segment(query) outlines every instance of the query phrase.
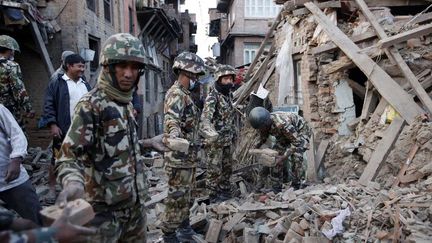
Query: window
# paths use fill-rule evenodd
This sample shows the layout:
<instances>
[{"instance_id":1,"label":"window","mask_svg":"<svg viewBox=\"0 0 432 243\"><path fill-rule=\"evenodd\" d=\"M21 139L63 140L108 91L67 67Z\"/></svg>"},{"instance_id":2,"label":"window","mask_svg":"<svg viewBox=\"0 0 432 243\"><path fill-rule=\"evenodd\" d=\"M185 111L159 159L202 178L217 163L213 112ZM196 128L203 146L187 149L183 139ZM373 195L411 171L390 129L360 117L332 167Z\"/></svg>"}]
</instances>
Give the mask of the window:
<instances>
[{"instance_id":1,"label":"window","mask_svg":"<svg viewBox=\"0 0 432 243\"><path fill-rule=\"evenodd\" d=\"M253 62L253 61L260 46L260 44L258 43L244 43L244 64L245 64Z\"/></svg>"},{"instance_id":2,"label":"window","mask_svg":"<svg viewBox=\"0 0 432 243\"><path fill-rule=\"evenodd\" d=\"M150 116L146 118L146 131L147 137L150 137L151 135L151 120Z\"/></svg>"},{"instance_id":3,"label":"window","mask_svg":"<svg viewBox=\"0 0 432 243\"><path fill-rule=\"evenodd\" d=\"M154 123L155 135L159 135L161 133L160 128L160 123L159 125L160 119L158 118L160 118L158 114L156 113L154 116Z\"/></svg>"},{"instance_id":4,"label":"window","mask_svg":"<svg viewBox=\"0 0 432 243\"><path fill-rule=\"evenodd\" d=\"M245 3L245 17L255 17L268 18L272 18L276 17L281 7L281 6L276 5L273 0L246 0Z\"/></svg>"},{"instance_id":5,"label":"window","mask_svg":"<svg viewBox=\"0 0 432 243\"><path fill-rule=\"evenodd\" d=\"M301 76L301 61L294 61L294 66L293 64L294 70L294 80L295 98L295 103L302 106L303 102Z\"/></svg>"},{"instance_id":6,"label":"window","mask_svg":"<svg viewBox=\"0 0 432 243\"><path fill-rule=\"evenodd\" d=\"M145 74L145 101L149 103L150 103L150 84L149 71L146 71Z\"/></svg>"},{"instance_id":7,"label":"window","mask_svg":"<svg viewBox=\"0 0 432 243\"><path fill-rule=\"evenodd\" d=\"M88 0L86 1L87 5L87 8L94 12L96 12L96 0Z\"/></svg>"},{"instance_id":8,"label":"window","mask_svg":"<svg viewBox=\"0 0 432 243\"><path fill-rule=\"evenodd\" d=\"M104 0L104 14L105 20L109 21L110 23L111 21L111 0Z\"/></svg>"},{"instance_id":9,"label":"window","mask_svg":"<svg viewBox=\"0 0 432 243\"><path fill-rule=\"evenodd\" d=\"M134 17L132 8L130 6L129 8L129 33L134 34L134 21L133 17Z\"/></svg>"},{"instance_id":10,"label":"window","mask_svg":"<svg viewBox=\"0 0 432 243\"><path fill-rule=\"evenodd\" d=\"M90 70L91 72L95 72L97 69L99 65L99 55L100 43L100 39L89 35L89 49L95 51L93 61L90 62Z\"/></svg>"},{"instance_id":11,"label":"window","mask_svg":"<svg viewBox=\"0 0 432 243\"><path fill-rule=\"evenodd\" d=\"M158 92L159 86L158 88L159 77L157 73L154 73L154 98L155 102L159 101L158 100L158 96L159 90Z\"/></svg>"}]
</instances>

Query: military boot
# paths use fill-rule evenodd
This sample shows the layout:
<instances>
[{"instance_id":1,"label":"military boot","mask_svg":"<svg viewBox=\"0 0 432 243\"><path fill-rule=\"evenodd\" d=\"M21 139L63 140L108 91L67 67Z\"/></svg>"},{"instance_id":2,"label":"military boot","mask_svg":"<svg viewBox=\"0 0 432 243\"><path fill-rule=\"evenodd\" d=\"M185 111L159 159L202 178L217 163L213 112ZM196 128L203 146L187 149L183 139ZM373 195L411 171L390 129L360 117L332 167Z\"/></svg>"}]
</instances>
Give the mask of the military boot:
<instances>
[{"instance_id":1,"label":"military boot","mask_svg":"<svg viewBox=\"0 0 432 243\"><path fill-rule=\"evenodd\" d=\"M163 242L166 243L179 243L180 241L178 240L175 232L171 233L168 233L163 235Z\"/></svg>"},{"instance_id":2,"label":"military boot","mask_svg":"<svg viewBox=\"0 0 432 243\"><path fill-rule=\"evenodd\" d=\"M190 223L189 219L185 219L180 225L176 232L176 236L179 242L183 242L194 243L196 242L193 238L194 235L198 235L197 234L192 228L190 225Z\"/></svg>"}]
</instances>

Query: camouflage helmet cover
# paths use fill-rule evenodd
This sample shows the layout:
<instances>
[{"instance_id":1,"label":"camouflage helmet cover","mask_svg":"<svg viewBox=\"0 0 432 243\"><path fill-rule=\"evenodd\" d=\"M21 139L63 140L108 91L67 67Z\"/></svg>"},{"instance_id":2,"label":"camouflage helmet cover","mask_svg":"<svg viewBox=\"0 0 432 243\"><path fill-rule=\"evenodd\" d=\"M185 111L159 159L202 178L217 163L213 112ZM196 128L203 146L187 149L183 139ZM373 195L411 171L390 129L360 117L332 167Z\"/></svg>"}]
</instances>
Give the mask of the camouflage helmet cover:
<instances>
[{"instance_id":1,"label":"camouflage helmet cover","mask_svg":"<svg viewBox=\"0 0 432 243\"><path fill-rule=\"evenodd\" d=\"M17 41L13 38L7 35L0 35L0 47L3 47L12 50L16 51L20 51L19 45L18 45Z\"/></svg>"},{"instance_id":2,"label":"camouflage helmet cover","mask_svg":"<svg viewBox=\"0 0 432 243\"><path fill-rule=\"evenodd\" d=\"M231 75L233 76L233 80L234 79L236 75L236 71L232 66L228 65L220 65L216 70L214 74L214 80L218 81L222 76Z\"/></svg>"},{"instance_id":3,"label":"camouflage helmet cover","mask_svg":"<svg viewBox=\"0 0 432 243\"><path fill-rule=\"evenodd\" d=\"M182 52L174 59L174 63L172 69L177 75L179 70L183 70L200 75L204 75L205 73L205 69L204 62L200 57L193 53L189 52Z\"/></svg>"},{"instance_id":4,"label":"camouflage helmet cover","mask_svg":"<svg viewBox=\"0 0 432 243\"><path fill-rule=\"evenodd\" d=\"M119 33L111 36L105 41L100 58L100 65L106 65L116 63L123 61L133 61L145 65L145 53L144 48L141 41L137 38L128 33Z\"/></svg>"}]
</instances>

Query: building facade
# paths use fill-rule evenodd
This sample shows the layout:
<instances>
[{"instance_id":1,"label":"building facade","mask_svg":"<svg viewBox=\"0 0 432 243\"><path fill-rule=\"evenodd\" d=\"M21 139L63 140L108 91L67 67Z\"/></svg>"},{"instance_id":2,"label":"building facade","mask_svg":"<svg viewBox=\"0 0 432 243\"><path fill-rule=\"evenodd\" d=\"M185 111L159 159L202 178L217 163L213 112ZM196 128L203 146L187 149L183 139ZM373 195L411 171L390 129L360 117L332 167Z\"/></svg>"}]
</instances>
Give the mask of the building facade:
<instances>
[{"instance_id":1,"label":"building facade","mask_svg":"<svg viewBox=\"0 0 432 243\"><path fill-rule=\"evenodd\" d=\"M45 92L51 73L60 66L61 53L65 50L71 50L83 56L87 61L85 74L91 85L95 85L97 75L100 70L98 63L101 48L105 40L114 33L127 32L141 39L145 47L147 58L146 72L141 79L138 86L138 93L142 103L143 111L138 118L142 137L152 136L162 132L163 116L163 103L165 91L170 87L175 78L171 71L172 61L177 54L184 50L190 50L189 46L181 45L184 39L188 40L192 38L194 24L190 24L191 18L186 12L185 19L189 22L183 26L180 5L184 4L184 0L170 0L166 1L154 0L84 0L28 1L27 0L0 2L0 8L21 8L23 14L31 23L4 21L0 23L1 34L7 34L15 38L21 46L22 51L16 55L16 60L21 66L23 74L23 79L33 103L37 119L29 120L28 128L30 145L45 147L50 143L49 132L43 129L38 129L37 123L43 112L43 100Z\"/></svg>"},{"instance_id":2,"label":"building facade","mask_svg":"<svg viewBox=\"0 0 432 243\"><path fill-rule=\"evenodd\" d=\"M209 36L218 37L218 43L213 46L213 50L219 62L237 67L250 63L254 60L256 54L269 28L269 24L277 15L281 7L275 4L273 0L219 0L216 9L209 9L210 21L210 27Z\"/></svg>"}]
</instances>

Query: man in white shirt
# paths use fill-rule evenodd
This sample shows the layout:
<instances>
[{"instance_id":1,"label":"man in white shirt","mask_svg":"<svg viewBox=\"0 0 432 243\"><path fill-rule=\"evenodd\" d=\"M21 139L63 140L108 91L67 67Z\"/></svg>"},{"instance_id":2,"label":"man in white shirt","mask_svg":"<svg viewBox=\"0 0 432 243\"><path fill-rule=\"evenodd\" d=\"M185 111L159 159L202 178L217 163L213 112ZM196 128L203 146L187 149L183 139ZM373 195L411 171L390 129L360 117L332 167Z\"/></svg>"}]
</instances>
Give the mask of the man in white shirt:
<instances>
[{"instance_id":1,"label":"man in white shirt","mask_svg":"<svg viewBox=\"0 0 432 243\"><path fill-rule=\"evenodd\" d=\"M43 119L47 124L50 129L51 135L53 139L52 149L53 153L51 166L49 175L50 195L54 201L55 197L55 187L54 162L62 143L71 123L72 117L74 113L74 109L81 97L91 89L89 84L84 80L82 78L85 68L85 61L79 54L71 54L64 59L65 73L61 76L59 75L57 79L51 80L46 91L44 107L44 112Z\"/></svg>"},{"instance_id":2,"label":"man in white shirt","mask_svg":"<svg viewBox=\"0 0 432 243\"><path fill-rule=\"evenodd\" d=\"M38 197L33 186L30 181L28 173L22 165L22 162L27 153L27 140L21 128L13 116L7 108L0 103L0 199L5 202L7 207L14 210L22 217L31 220L40 225L42 224L39 212L41 208Z\"/></svg>"}]
</instances>

